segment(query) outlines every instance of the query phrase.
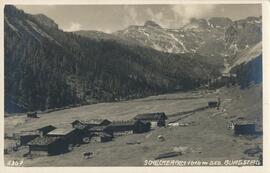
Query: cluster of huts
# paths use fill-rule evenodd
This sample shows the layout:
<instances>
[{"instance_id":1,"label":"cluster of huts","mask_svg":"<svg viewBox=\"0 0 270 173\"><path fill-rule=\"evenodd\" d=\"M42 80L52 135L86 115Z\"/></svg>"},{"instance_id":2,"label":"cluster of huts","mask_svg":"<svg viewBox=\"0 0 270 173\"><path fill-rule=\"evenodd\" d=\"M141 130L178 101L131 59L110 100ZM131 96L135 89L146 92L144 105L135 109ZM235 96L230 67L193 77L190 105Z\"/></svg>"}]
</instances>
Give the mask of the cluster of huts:
<instances>
[{"instance_id":1,"label":"cluster of huts","mask_svg":"<svg viewBox=\"0 0 270 173\"><path fill-rule=\"evenodd\" d=\"M121 135L129 133L143 133L147 132L156 127L165 126L168 118L164 112L159 112L155 113L151 113L139 114L130 120L124 121L111 121L107 119L74 120L68 128L57 128L51 125L46 126L32 131L25 131L20 134L20 145L29 146L29 154L39 153L40 154L53 155L67 152L72 150L73 146L77 144L89 143L90 141L101 142L105 142L112 141L115 136ZM255 123L246 122L246 121L233 121L229 126L234 130L234 135L251 135L256 134ZM219 109L220 105L220 98L216 101L212 101L208 102L208 108L215 108Z\"/></svg>"},{"instance_id":2,"label":"cluster of huts","mask_svg":"<svg viewBox=\"0 0 270 173\"><path fill-rule=\"evenodd\" d=\"M125 133L142 133L150 131L150 129L159 126L165 126L167 117L163 112L158 113L154 113L140 114L134 117L133 119L125 121L112 121L105 119L91 119L86 121L84 120L74 120L68 128L57 128L51 125L46 126L32 131L25 131L20 134L20 145L24 145L29 146L29 154L40 154L53 155L67 152L72 150L73 146L77 144L87 143L91 141L101 142L105 142L110 141L116 136Z\"/></svg>"}]
</instances>

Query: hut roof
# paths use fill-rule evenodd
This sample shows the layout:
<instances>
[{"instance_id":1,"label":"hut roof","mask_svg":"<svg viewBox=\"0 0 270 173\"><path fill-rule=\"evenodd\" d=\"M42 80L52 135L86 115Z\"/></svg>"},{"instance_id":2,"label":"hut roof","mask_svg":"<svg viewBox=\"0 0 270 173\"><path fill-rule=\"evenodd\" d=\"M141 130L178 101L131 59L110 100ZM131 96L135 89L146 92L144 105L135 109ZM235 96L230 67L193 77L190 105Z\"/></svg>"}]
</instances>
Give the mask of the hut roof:
<instances>
[{"instance_id":1,"label":"hut roof","mask_svg":"<svg viewBox=\"0 0 270 173\"><path fill-rule=\"evenodd\" d=\"M87 124L98 124L96 125L101 124L103 124L101 123L107 122L111 123L112 122L106 119L90 119L92 120L83 121Z\"/></svg>"},{"instance_id":2,"label":"hut roof","mask_svg":"<svg viewBox=\"0 0 270 173\"><path fill-rule=\"evenodd\" d=\"M95 126L87 130L94 132L99 131L103 131L109 128L107 127L109 126Z\"/></svg>"},{"instance_id":3,"label":"hut roof","mask_svg":"<svg viewBox=\"0 0 270 173\"><path fill-rule=\"evenodd\" d=\"M111 126L123 126L132 125L136 125L134 124L138 121L134 120L129 120L125 121L113 121L111 124Z\"/></svg>"},{"instance_id":4,"label":"hut roof","mask_svg":"<svg viewBox=\"0 0 270 173\"><path fill-rule=\"evenodd\" d=\"M89 120L76 120L71 123L73 123L80 122L78 123L85 124L94 124L99 125L105 122L111 122L109 120L105 119L91 119Z\"/></svg>"},{"instance_id":5,"label":"hut roof","mask_svg":"<svg viewBox=\"0 0 270 173\"><path fill-rule=\"evenodd\" d=\"M29 142L28 141L28 145L48 145L52 143L61 138L62 137L54 137L48 136L44 136L42 137L38 137Z\"/></svg>"},{"instance_id":6,"label":"hut roof","mask_svg":"<svg viewBox=\"0 0 270 173\"><path fill-rule=\"evenodd\" d=\"M79 120L74 120L71 124L78 122L82 122Z\"/></svg>"},{"instance_id":7,"label":"hut roof","mask_svg":"<svg viewBox=\"0 0 270 173\"><path fill-rule=\"evenodd\" d=\"M168 118L165 114L164 112L159 112L155 113L149 113L139 114L134 117L134 119L147 120L153 120L164 119L168 119Z\"/></svg>"},{"instance_id":8,"label":"hut roof","mask_svg":"<svg viewBox=\"0 0 270 173\"><path fill-rule=\"evenodd\" d=\"M21 133L20 131L20 136L24 136L33 135L39 135L38 131L22 131Z\"/></svg>"},{"instance_id":9,"label":"hut roof","mask_svg":"<svg viewBox=\"0 0 270 173\"><path fill-rule=\"evenodd\" d=\"M38 113L36 112L27 112L27 115L36 115Z\"/></svg>"},{"instance_id":10,"label":"hut roof","mask_svg":"<svg viewBox=\"0 0 270 173\"><path fill-rule=\"evenodd\" d=\"M69 128L58 128L48 133L48 135L66 135L74 131L76 129L71 127Z\"/></svg>"},{"instance_id":11,"label":"hut roof","mask_svg":"<svg viewBox=\"0 0 270 173\"><path fill-rule=\"evenodd\" d=\"M251 124L255 124L255 122L250 120L244 120L246 119L242 120L235 120L232 122L236 125L244 125Z\"/></svg>"},{"instance_id":12,"label":"hut roof","mask_svg":"<svg viewBox=\"0 0 270 173\"><path fill-rule=\"evenodd\" d=\"M51 125L47 125L49 126L45 126L41 128L38 128L37 131L51 131L56 129L57 128Z\"/></svg>"},{"instance_id":13,"label":"hut roof","mask_svg":"<svg viewBox=\"0 0 270 173\"><path fill-rule=\"evenodd\" d=\"M219 101L217 100L212 100L208 101L208 103L217 103Z\"/></svg>"}]
</instances>

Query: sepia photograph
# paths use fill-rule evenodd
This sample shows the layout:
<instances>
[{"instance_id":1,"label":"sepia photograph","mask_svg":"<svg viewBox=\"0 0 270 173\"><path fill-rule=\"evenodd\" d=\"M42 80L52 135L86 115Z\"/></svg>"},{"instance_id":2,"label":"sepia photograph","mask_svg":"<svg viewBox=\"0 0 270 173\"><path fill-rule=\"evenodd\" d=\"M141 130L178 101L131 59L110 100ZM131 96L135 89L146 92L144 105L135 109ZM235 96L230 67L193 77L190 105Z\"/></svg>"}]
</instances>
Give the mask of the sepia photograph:
<instances>
[{"instance_id":1,"label":"sepia photograph","mask_svg":"<svg viewBox=\"0 0 270 173\"><path fill-rule=\"evenodd\" d=\"M263 55L263 16L261 3L239 4L206 3L200 4L142 4L7 4L3 5L4 67L4 115L3 148L4 166L10 167L164 167L261 167L266 164L263 160Z\"/></svg>"}]
</instances>

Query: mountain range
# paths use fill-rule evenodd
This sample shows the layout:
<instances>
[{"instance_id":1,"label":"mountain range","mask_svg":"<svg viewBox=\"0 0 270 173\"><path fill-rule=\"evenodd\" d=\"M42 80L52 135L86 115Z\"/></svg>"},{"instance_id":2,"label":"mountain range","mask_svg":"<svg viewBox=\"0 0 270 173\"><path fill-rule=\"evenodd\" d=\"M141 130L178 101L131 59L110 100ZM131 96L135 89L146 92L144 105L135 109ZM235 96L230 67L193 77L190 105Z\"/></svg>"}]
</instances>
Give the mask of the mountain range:
<instances>
[{"instance_id":1,"label":"mountain range","mask_svg":"<svg viewBox=\"0 0 270 173\"><path fill-rule=\"evenodd\" d=\"M188 24L179 29L166 29L152 21L148 21L142 26L130 26L123 30L110 34L94 31L65 32L51 19L42 14L34 15L29 14L10 5L6 5L4 11L5 81L5 112L13 112L43 110L77 104L90 104L100 102L124 100L171 92L195 89L206 82L211 78L217 78L222 70L224 58L228 58L231 65L240 60L241 53L251 49L261 41L261 18L253 17L237 21L232 21L226 18L194 19Z\"/></svg>"},{"instance_id":2,"label":"mountain range","mask_svg":"<svg viewBox=\"0 0 270 173\"><path fill-rule=\"evenodd\" d=\"M153 21L146 21L144 25L140 26L136 25L129 26L128 28L110 34L100 33L96 34L96 31L78 31L74 33L91 38L100 39L111 39L128 44L135 44L152 48L159 51L170 53L189 53L193 54L195 53L207 57L204 60L210 63L222 64L224 57L231 57L243 51L248 48L255 46L262 38L262 24L261 26L262 18L260 17L248 17L244 19L233 21L231 19L222 17L215 17L208 19L191 19L189 23L178 29L168 29L162 27Z\"/></svg>"}]
</instances>

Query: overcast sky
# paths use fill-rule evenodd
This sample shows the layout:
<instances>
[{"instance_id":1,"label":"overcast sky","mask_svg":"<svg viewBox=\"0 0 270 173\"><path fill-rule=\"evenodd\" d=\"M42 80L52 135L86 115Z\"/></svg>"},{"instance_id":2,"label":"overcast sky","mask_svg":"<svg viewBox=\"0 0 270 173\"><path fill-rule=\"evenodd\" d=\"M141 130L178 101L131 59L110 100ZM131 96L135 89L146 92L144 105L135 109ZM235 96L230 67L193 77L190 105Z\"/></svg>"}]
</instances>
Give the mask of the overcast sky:
<instances>
[{"instance_id":1,"label":"overcast sky","mask_svg":"<svg viewBox=\"0 0 270 173\"><path fill-rule=\"evenodd\" d=\"M221 17L228 17L234 20L245 18L248 16L261 16L262 13L260 4L225 4L198 5L194 4L179 4L177 5L17 5L18 8L23 10L28 13L35 14L42 13L54 20L58 24L60 28L66 31L85 30L96 30L106 32L108 33L123 29L130 25L142 25L147 20L152 20L164 27L169 28L177 28L186 23L192 18L200 18Z\"/></svg>"}]
</instances>

